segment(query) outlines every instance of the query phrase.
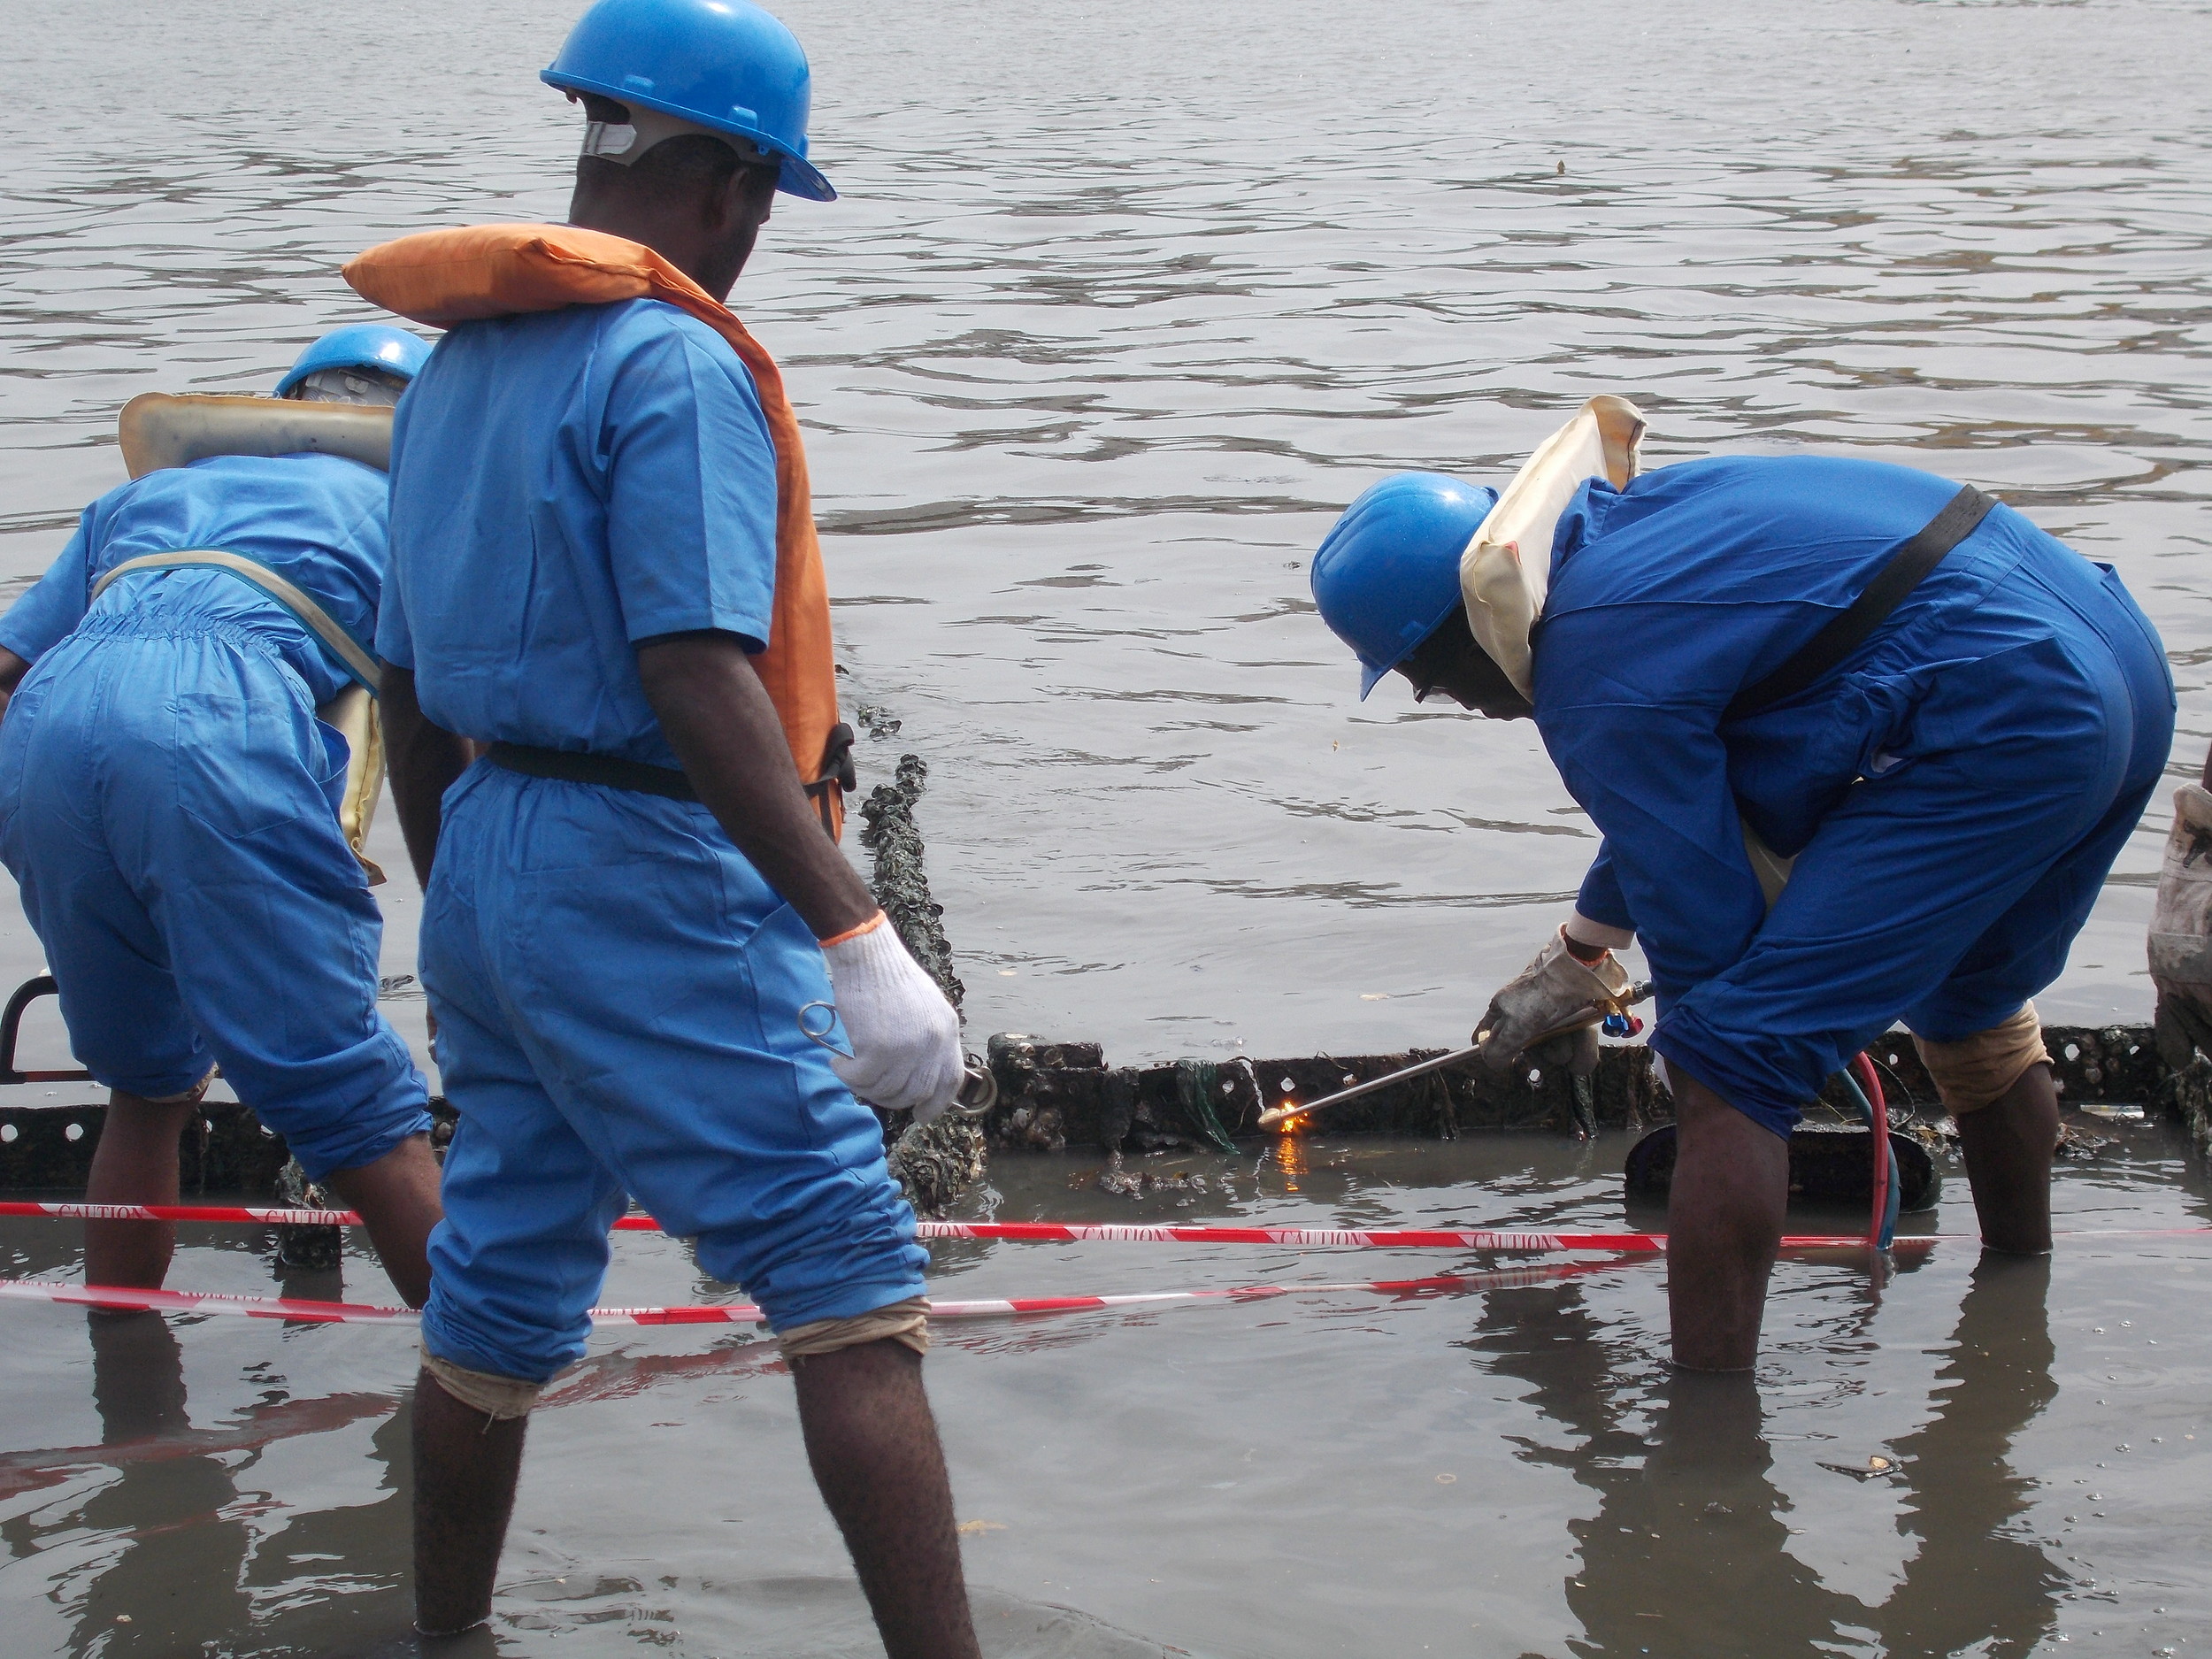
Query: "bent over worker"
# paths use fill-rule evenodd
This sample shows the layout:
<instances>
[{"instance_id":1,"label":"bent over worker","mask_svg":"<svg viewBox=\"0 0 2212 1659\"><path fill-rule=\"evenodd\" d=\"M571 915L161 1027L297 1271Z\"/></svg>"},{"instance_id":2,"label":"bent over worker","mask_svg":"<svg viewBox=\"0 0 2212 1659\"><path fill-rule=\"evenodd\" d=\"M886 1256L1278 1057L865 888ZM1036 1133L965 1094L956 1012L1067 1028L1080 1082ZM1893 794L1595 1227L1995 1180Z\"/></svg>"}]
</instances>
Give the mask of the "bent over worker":
<instances>
[{"instance_id":1,"label":"bent over worker","mask_svg":"<svg viewBox=\"0 0 2212 1659\"><path fill-rule=\"evenodd\" d=\"M415 319L452 326L401 412L395 441L395 595L380 623L395 752L442 748L457 773L457 733L490 748L444 795L400 790L402 818L427 891L420 955L445 1088L461 1116L449 1156L415 1417L417 1619L426 1632L462 1630L487 1617L530 1409L543 1385L582 1356L614 1223L634 1197L718 1279L743 1285L779 1335L794 1375L809 1455L893 1655L974 1654L947 1477L920 1376L927 1325L913 1214L887 1174L875 1104L933 1118L961 1081L956 1015L903 948L836 845L848 732L838 725L826 597L797 426L774 364L723 305L779 191L826 202L834 192L804 157L809 72L796 41L771 15L734 0L600 0L577 25L544 79L582 100L588 121L568 227L508 226L411 237L365 254L347 272L362 293ZM836 1018L849 1053L818 1045Z\"/></svg>"},{"instance_id":2,"label":"bent over worker","mask_svg":"<svg viewBox=\"0 0 2212 1659\"><path fill-rule=\"evenodd\" d=\"M46 953L75 1056L112 1094L91 1165L88 1199L107 1204L176 1204L180 1141L217 1068L313 1179L357 1209L396 1286L412 1306L427 1296L426 1239L439 1215L424 1079L376 1005L381 917L338 817L350 768L374 763L317 715L348 696L369 658L386 563L387 478L377 466L333 453L265 454L266 446L150 470L92 503L60 558L0 622L0 690L12 691L0 730L0 849ZM308 403L393 403L428 352L422 341L391 327L357 324L314 342L280 383L278 396ZM88 1222L85 1271L92 1284L159 1286L173 1254L174 1227L163 1222ZM286 404L227 398L170 400L217 407L234 435L298 427Z\"/></svg>"},{"instance_id":3,"label":"bent over worker","mask_svg":"<svg viewBox=\"0 0 2212 1659\"><path fill-rule=\"evenodd\" d=\"M1640 941L1661 1004L1653 1036L1676 1102L1679 1141L1670 1209L1669 1286L1676 1363L1703 1371L1750 1366L1788 1194L1787 1135L1825 1079L1893 1022L1903 1019L1957 1125L1985 1242L2001 1251L2044 1251L2059 1107L2031 996L2055 979L2168 757L2174 695L2160 641L2116 578L1976 490L1897 465L1818 457L1700 459L1635 473L1641 417L1623 399L1598 398L1540 449L1501 497L1439 474L1399 474L1355 501L1316 555L1311 580L1322 615L1363 663L1363 694L1391 671L1494 718L1532 717L1564 783L1604 837L1571 918L1484 1017L1484 1056L1501 1066L1548 1032L1593 1022L1628 988L1612 951Z\"/></svg>"}]
</instances>

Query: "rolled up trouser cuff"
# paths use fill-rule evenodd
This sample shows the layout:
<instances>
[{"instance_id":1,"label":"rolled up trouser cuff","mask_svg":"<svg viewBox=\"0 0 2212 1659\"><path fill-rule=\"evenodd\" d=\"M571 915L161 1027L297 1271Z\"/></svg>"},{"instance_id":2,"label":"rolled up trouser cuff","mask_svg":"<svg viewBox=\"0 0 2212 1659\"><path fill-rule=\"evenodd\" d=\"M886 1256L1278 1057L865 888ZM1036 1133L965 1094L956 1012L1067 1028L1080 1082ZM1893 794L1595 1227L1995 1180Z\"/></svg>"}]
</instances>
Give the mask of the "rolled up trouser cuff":
<instances>
[{"instance_id":1,"label":"rolled up trouser cuff","mask_svg":"<svg viewBox=\"0 0 2212 1659\"><path fill-rule=\"evenodd\" d=\"M139 1097L154 1105L179 1105L197 1103L204 1097L216 1074L216 1068L211 1065L197 1083L186 1089L174 1094L157 1096L142 1095Z\"/></svg>"},{"instance_id":2,"label":"rolled up trouser cuff","mask_svg":"<svg viewBox=\"0 0 2212 1659\"><path fill-rule=\"evenodd\" d=\"M2039 1019L2032 1001L2008 1019L1997 1025L1953 1041L1934 1041L1914 1034L1916 1047L1946 1109L1955 1116L1984 1108L2001 1097L2034 1064L2050 1062L2050 1055L2042 1041Z\"/></svg>"},{"instance_id":3,"label":"rolled up trouser cuff","mask_svg":"<svg viewBox=\"0 0 2212 1659\"><path fill-rule=\"evenodd\" d=\"M896 1340L918 1354L926 1354L929 1346L928 1304L925 1297L914 1296L858 1315L809 1322L776 1333L786 1361L800 1360L879 1340Z\"/></svg>"},{"instance_id":4,"label":"rolled up trouser cuff","mask_svg":"<svg viewBox=\"0 0 2212 1659\"><path fill-rule=\"evenodd\" d=\"M495 1420L511 1420L526 1417L549 1383L536 1383L462 1367L435 1355L426 1347L421 1351L421 1367L451 1398Z\"/></svg>"}]
</instances>

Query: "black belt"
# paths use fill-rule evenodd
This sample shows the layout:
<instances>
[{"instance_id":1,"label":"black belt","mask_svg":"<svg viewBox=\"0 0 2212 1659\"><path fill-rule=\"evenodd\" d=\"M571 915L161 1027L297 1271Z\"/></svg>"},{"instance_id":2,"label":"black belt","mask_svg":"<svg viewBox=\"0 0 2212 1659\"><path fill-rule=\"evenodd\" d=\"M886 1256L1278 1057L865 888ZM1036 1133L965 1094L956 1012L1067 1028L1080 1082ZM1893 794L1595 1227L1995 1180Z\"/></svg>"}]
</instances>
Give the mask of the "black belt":
<instances>
[{"instance_id":1,"label":"black belt","mask_svg":"<svg viewBox=\"0 0 2212 1659\"><path fill-rule=\"evenodd\" d=\"M1772 672L1739 693L1725 710L1723 719L1734 719L1756 712L1805 690L1843 663L1957 544L1963 541L1998 503L1996 499L1970 486L1962 488L1927 525L1905 542L1853 603Z\"/></svg>"},{"instance_id":2,"label":"black belt","mask_svg":"<svg viewBox=\"0 0 2212 1659\"><path fill-rule=\"evenodd\" d=\"M685 772L600 754L555 749L500 741L491 744L485 757L503 768L531 776L604 786L696 803L699 798Z\"/></svg>"},{"instance_id":3,"label":"black belt","mask_svg":"<svg viewBox=\"0 0 2212 1659\"><path fill-rule=\"evenodd\" d=\"M485 757L503 768L531 776L609 787L691 803L701 799L685 772L604 755L496 741L488 748ZM849 726L840 722L831 730L823 762L823 776L803 787L814 803L826 833L833 833L830 792L834 789L849 793L857 787L851 751L855 736Z\"/></svg>"}]
</instances>

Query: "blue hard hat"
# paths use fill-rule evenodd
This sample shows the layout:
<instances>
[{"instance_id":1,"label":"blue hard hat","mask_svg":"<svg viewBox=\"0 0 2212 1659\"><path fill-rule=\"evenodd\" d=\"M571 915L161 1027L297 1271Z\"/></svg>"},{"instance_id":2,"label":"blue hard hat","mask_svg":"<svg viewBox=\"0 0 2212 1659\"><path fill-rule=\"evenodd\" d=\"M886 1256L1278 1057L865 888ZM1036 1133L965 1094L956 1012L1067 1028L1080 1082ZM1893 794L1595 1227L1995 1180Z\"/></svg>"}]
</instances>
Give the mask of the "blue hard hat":
<instances>
[{"instance_id":1,"label":"blue hard hat","mask_svg":"<svg viewBox=\"0 0 2212 1659\"><path fill-rule=\"evenodd\" d=\"M431 346L414 334L386 325L357 324L342 326L321 336L304 349L275 388L275 396L283 397L308 376L322 371L335 369L377 370L411 381L430 355Z\"/></svg>"},{"instance_id":2,"label":"blue hard hat","mask_svg":"<svg viewBox=\"0 0 2212 1659\"><path fill-rule=\"evenodd\" d=\"M823 174L805 159L811 76L804 53L788 28L771 13L743 0L597 0L572 28L542 80L558 88L649 108L711 130L741 137L780 160L780 189L804 198L832 202L837 195Z\"/></svg>"},{"instance_id":3,"label":"blue hard hat","mask_svg":"<svg viewBox=\"0 0 2212 1659\"><path fill-rule=\"evenodd\" d=\"M1311 562L1311 592L1325 622L1356 655L1363 668L1361 698L1401 663L1462 603L1459 570L1462 555L1497 499L1496 493L1437 472L1404 472L1384 479L1360 495L1337 520Z\"/></svg>"}]
</instances>

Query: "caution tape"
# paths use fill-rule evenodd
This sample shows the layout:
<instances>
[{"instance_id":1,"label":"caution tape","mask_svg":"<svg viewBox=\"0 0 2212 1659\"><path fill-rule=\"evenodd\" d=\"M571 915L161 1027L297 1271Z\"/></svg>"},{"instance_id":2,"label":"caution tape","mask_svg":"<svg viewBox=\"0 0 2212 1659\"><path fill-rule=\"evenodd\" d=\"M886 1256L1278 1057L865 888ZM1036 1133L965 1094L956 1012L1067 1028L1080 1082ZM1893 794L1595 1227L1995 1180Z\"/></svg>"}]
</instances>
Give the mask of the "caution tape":
<instances>
[{"instance_id":1,"label":"caution tape","mask_svg":"<svg viewBox=\"0 0 2212 1659\"><path fill-rule=\"evenodd\" d=\"M1274 1285L1098 1295L931 1302L932 1318L953 1320L1134 1310L1189 1303L1254 1302L1296 1295L1363 1294L1409 1297L1525 1287L1624 1265L1617 1262L1586 1262L1389 1281L1303 1285ZM0 1299L127 1310L233 1315L267 1319L327 1324L414 1325L421 1316L414 1310L375 1305L219 1293L73 1285L39 1280L0 1280ZM749 1303L595 1308L590 1316L595 1325L664 1326L694 1325L749 1325L766 1323L759 1309Z\"/></svg>"},{"instance_id":2,"label":"caution tape","mask_svg":"<svg viewBox=\"0 0 2212 1659\"><path fill-rule=\"evenodd\" d=\"M1509 1252L1598 1251L1634 1254L1664 1252L1666 1235L1648 1233L1570 1233L1470 1229L1350 1229L1028 1222L922 1221L916 1227L919 1239L1012 1241L1226 1244L1414 1249L1463 1249ZM357 1226L361 1222L353 1211L268 1207L96 1204L83 1202L0 1202L0 1216L90 1220L223 1223L284 1225ZM1823 1249L1864 1246L1864 1238L1841 1235L1807 1235L1785 1238L1783 1248ZM624 1216L614 1224L617 1231L659 1231L650 1216ZM1939 1234L1900 1239L1899 1244L1934 1242Z\"/></svg>"},{"instance_id":3,"label":"caution tape","mask_svg":"<svg viewBox=\"0 0 2212 1659\"><path fill-rule=\"evenodd\" d=\"M1092 1223L920 1221L916 1233L921 1240L1271 1245L1280 1247L1463 1250L1546 1253L1591 1251L1620 1254L1664 1253L1668 1238L1663 1233L1466 1229L1350 1229ZM353 1211L276 1207L93 1204L86 1202L0 1202L0 1216L88 1220L250 1224L264 1225L358 1226L360 1217ZM2212 1227L2062 1230L2056 1238L2212 1237ZM1779 1243L1786 1251L1815 1251L1867 1248L1865 1235L1786 1235ZM1913 1234L1896 1237L1893 1248L1931 1247L1940 1242L1975 1242L1969 1234ZM649 1216L629 1215L614 1222L616 1231L659 1232L659 1224Z\"/></svg>"},{"instance_id":4,"label":"caution tape","mask_svg":"<svg viewBox=\"0 0 2212 1659\"><path fill-rule=\"evenodd\" d=\"M50 1202L0 1201L0 1216L83 1220L191 1222L295 1225L359 1226L360 1217L351 1210L328 1210L284 1207L106 1204L79 1202Z\"/></svg>"},{"instance_id":5,"label":"caution tape","mask_svg":"<svg viewBox=\"0 0 2212 1659\"><path fill-rule=\"evenodd\" d=\"M1459 1249L1508 1252L1562 1252L1598 1251L1622 1254L1664 1253L1667 1244L1665 1234L1647 1233L1571 1233L1466 1229L1346 1229L1119 1224L923 1222L917 1229L923 1239L1232 1244L1408 1249ZM1797 1235L1783 1239L1783 1248L1809 1250L1863 1248L1867 1240L1859 1235ZM1918 1235L1898 1243L1934 1242L1943 1235Z\"/></svg>"},{"instance_id":6,"label":"caution tape","mask_svg":"<svg viewBox=\"0 0 2212 1659\"><path fill-rule=\"evenodd\" d=\"M221 1293L81 1286L40 1281L0 1279L0 1299L81 1305L113 1310L236 1314L250 1317L326 1323L362 1324L411 1324L420 1317L414 1310L355 1303L264 1297Z\"/></svg>"}]
</instances>

